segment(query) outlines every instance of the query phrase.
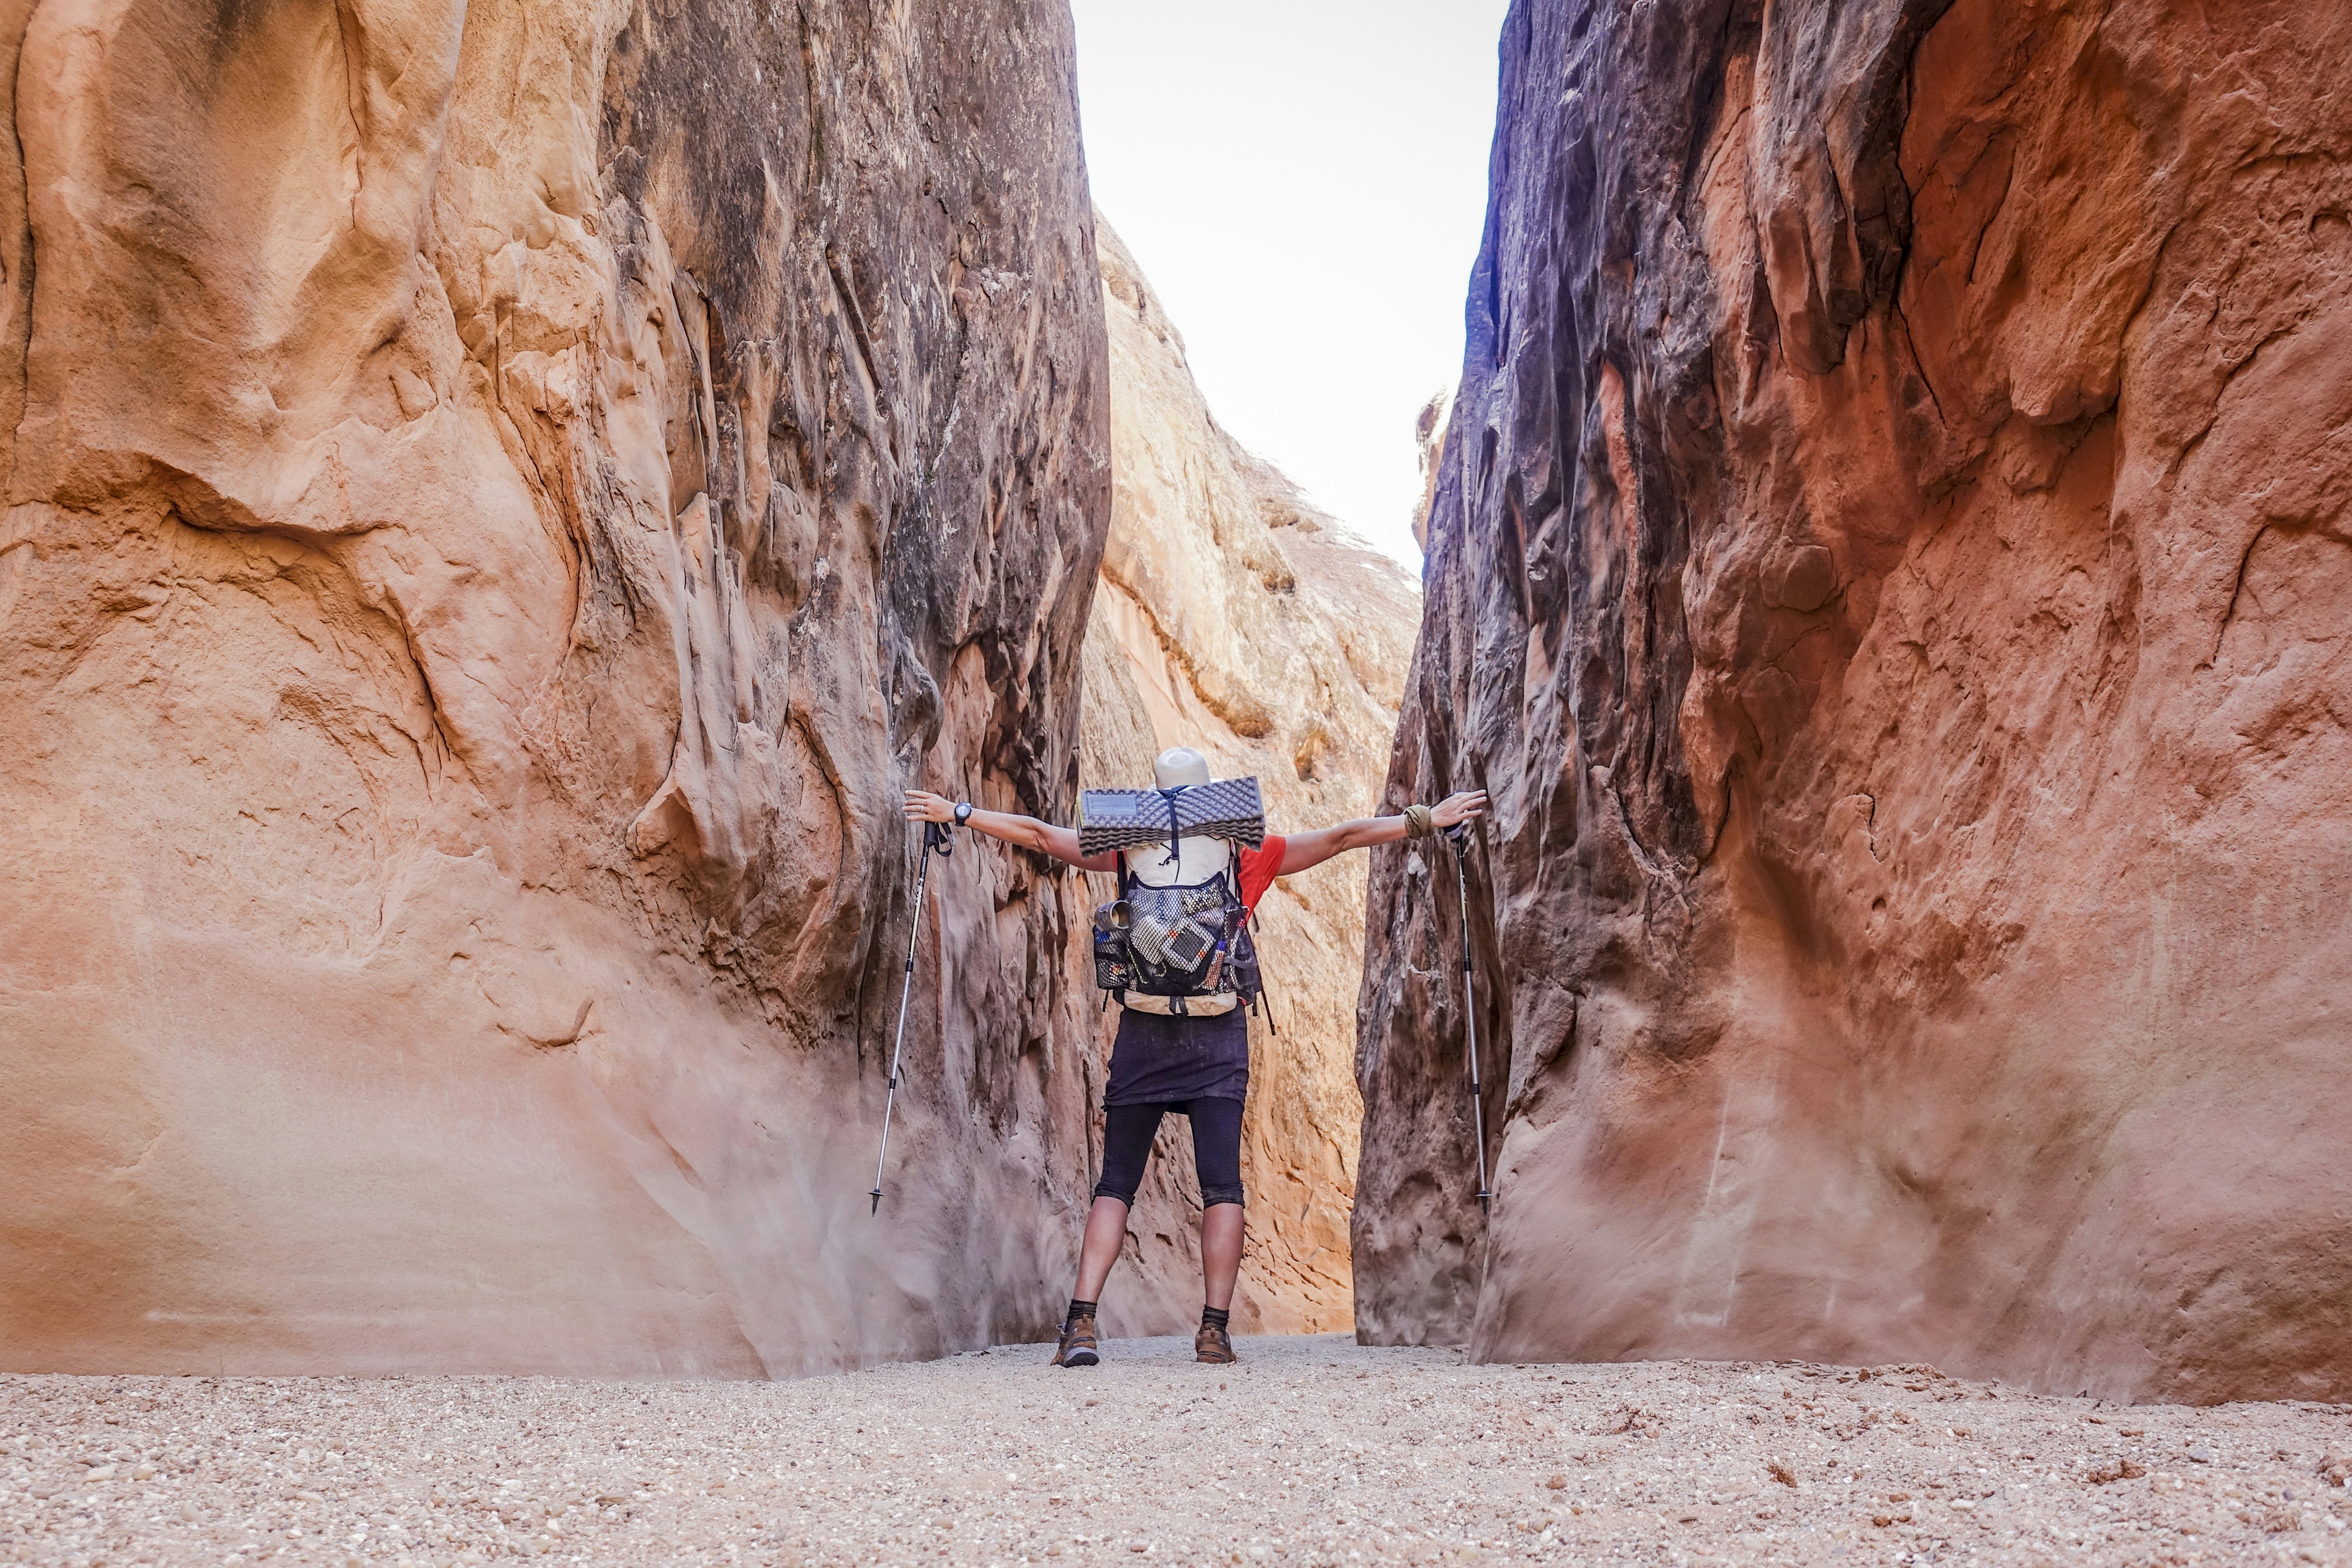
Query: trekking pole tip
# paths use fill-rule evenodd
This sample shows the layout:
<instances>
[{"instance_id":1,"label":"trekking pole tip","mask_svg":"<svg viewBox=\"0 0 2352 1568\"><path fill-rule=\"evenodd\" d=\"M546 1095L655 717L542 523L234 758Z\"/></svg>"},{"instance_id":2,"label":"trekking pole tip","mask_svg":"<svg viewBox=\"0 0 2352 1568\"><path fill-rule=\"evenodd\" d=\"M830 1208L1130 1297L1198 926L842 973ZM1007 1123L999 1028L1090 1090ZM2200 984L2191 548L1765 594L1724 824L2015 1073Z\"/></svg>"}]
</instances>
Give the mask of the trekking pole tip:
<instances>
[{"instance_id":1,"label":"trekking pole tip","mask_svg":"<svg viewBox=\"0 0 2352 1568\"><path fill-rule=\"evenodd\" d=\"M882 1189L877 1187L870 1191L869 1195L871 1202L869 1215L878 1215L878 1205L883 1194Z\"/></svg>"}]
</instances>

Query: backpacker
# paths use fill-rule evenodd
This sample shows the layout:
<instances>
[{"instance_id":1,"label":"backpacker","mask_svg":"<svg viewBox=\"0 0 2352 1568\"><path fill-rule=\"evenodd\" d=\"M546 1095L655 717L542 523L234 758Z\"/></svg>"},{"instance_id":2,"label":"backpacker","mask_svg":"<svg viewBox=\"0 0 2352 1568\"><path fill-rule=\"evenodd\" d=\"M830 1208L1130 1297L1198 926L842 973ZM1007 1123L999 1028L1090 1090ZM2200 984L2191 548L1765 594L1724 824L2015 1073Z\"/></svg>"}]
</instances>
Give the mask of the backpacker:
<instances>
[{"instance_id":1,"label":"backpacker","mask_svg":"<svg viewBox=\"0 0 2352 1568\"><path fill-rule=\"evenodd\" d=\"M1250 930L1250 911L1239 895L1236 856L1221 875L1201 883L1153 887L1138 882L1121 862L1118 899L1097 907L1094 919L1096 984L1123 1002L1128 990L1174 999L1174 1012L1183 1014L1183 998L1231 994L1253 1006L1263 989Z\"/></svg>"}]
</instances>

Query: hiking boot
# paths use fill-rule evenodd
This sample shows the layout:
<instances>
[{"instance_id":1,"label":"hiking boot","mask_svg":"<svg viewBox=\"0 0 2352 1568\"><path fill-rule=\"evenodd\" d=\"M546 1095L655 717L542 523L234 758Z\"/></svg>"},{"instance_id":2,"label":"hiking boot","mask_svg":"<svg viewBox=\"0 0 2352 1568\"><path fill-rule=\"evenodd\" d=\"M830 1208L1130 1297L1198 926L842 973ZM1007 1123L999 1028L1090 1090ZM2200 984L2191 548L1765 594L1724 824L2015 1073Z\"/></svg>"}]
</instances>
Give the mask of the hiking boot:
<instances>
[{"instance_id":1,"label":"hiking boot","mask_svg":"<svg viewBox=\"0 0 2352 1568\"><path fill-rule=\"evenodd\" d=\"M1056 1351L1050 1365L1073 1368L1094 1366L1098 1361L1096 1320L1092 1315L1083 1315L1067 1320L1062 1331Z\"/></svg>"},{"instance_id":2,"label":"hiking boot","mask_svg":"<svg viewBox=\"0 0 2352 1568\"><path fill-rule=\"evenodd\" d=\"M1228 1331L1224 1327L1204 1322L1197 1329L1195 1340L1196 1362L1216 1364L1234 1364L1239 1360L1234 1350Z\"/></svg>"}]
</instances>

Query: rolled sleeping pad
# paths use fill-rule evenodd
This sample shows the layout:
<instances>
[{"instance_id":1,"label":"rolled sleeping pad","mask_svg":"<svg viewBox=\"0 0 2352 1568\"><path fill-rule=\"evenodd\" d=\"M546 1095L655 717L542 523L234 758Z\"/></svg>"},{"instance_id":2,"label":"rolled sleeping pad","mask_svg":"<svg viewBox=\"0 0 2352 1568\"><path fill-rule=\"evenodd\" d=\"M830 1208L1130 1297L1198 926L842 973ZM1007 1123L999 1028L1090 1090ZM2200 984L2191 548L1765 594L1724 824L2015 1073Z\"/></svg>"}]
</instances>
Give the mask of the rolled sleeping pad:
<instances>
[{"instance_id":1,"label":"rolled sleeping pad","mask_svg":"<svg viewBox=\"0 0 2352 1568\"><path fill-rule=\"evenodd\" d=\"M1077 826L1082 854L1088 855L1140 845L1167 843L1174 837L1200 837L1234 840L1255 847L1266 837L1258 780L1249 776L1168 790L1097 790L1081 794Z\"/></svg>"}]
</instances>

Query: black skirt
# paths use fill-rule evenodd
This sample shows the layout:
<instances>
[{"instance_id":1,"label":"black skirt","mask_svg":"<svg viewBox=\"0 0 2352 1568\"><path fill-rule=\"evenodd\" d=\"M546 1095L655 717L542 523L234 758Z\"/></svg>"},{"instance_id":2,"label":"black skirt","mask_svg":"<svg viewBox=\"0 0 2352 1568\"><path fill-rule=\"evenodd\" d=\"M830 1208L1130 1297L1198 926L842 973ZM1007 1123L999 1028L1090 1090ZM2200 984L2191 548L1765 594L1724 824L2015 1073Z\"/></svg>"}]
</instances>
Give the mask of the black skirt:
<instances>
[{"instance_id":1,"label":"black skirt","mask_svg":"<svg viewBox=\"0 0 2352 1568\"><path fill-rule=\"evenodd\" d=\"M1245 1100L1248 1073L1248 1016L1245 1008L1236 1007L1223 1014L1209 1016L1171 1016L1124 1008L1114 1046L1104 1103L1106 1107L1160 1104L1199 1099Z\"/></svg>"}]
</instances>

